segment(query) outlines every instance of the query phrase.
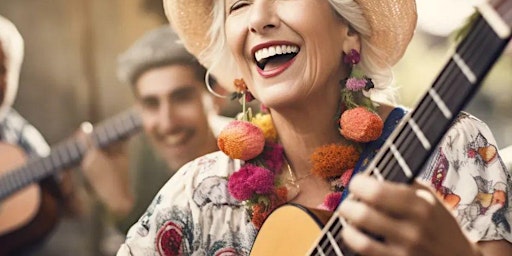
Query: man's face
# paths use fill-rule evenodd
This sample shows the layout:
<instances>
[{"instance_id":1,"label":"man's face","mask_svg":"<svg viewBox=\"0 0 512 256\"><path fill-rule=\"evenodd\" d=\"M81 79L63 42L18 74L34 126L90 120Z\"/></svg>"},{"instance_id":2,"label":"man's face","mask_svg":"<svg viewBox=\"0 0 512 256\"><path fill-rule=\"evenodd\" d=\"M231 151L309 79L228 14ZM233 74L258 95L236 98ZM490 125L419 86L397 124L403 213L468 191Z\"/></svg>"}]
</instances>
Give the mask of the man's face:
<instances>
[{"instance_id":1,"label":"man's face","mask_svg":"<svg viewBox=\"0 0 512 256\"><path fill-rule=\"evenodd\" d=\"M7 74L6 61L6 57L3 50L2 44L0 41L0 105L2 104L4 99L7 83Z\"/></svg>"},{"instance_id":2,"label":"man's face","mask_svg":"<svg viewBox=\"0 0 512 256\"><path fill-rule=\"evenodd\" d=\"M209 127L207 118L202 99L204 91L204 82L197 79L192 68L186 65L176 64L152 69L143 73L135 83L135 92L137 99L137 103L141 110L144 129L155 148L171 169L175 170L197 157L216 150L216 141Z\"/></svg>"}]
</instances>

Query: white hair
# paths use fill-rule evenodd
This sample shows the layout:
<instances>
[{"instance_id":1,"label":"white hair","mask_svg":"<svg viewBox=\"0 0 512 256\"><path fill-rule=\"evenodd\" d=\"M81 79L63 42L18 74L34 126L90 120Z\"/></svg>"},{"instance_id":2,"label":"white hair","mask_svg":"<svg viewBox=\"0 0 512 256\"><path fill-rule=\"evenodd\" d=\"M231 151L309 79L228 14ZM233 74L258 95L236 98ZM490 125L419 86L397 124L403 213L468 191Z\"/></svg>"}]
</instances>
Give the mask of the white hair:
<instances>
[{"instance_id":1,"label":"white hair","mask_svg":"<svg viewBox=\"0 0 512 256\"><path fill-rule=\"evenodd\" d=\"M17 93L20 71L24 53L24 43L20 34L12 22L0 15L0 40L3 53L4 51L6 70L7 68L6 81L6 85L4 98L0 107L0 121L3 119L8 110L12 105Z\"/></svg>"},{"instance_id":2,"label":"white hair","mask_svg":"<svg viewBox=\"0 0 512 256\"><path fill-rule=\"evenodd\" d=\"M383 68L378 66L376 63L385 63L383 55L378 48L370 43L371 29L361 10L360 6L353 0L327 0L335 12L345 19L349 24L361 37L361 60L358 65L373 82L376 87L365 94L376 101L394 104L396 100L395 95L396 90L391 87L393 76L390 66ZM209 46L201 54L200 58L204 59L206 63L210 63L209 70L212 70L221 64L223 69L230 70L235 74L239 73L237 66L227 44L226 39L224 23L226 19L224 1L214 1L212 13L213 18L209 33L211 40Z\"/></svg>"}]
</instances>

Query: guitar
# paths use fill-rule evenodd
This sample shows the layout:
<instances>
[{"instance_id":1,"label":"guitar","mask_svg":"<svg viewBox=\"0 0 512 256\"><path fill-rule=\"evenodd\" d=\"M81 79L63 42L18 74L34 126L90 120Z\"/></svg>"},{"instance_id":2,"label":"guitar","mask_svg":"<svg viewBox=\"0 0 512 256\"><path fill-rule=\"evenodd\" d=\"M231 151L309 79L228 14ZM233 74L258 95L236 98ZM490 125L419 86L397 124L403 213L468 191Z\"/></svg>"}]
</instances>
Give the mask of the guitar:
<instances>
[{"instance_id":1,"label":"guitar","mask_svg":"<svg viewBox=\"0 0 512 256\"><path fill-rule=\"evenodd\" d=\"M459 113L477 91L482 80L503 51L511 37L512 15L512 0L497 0L493 2L494 8L487 3L478 6L478 16L467 36L457 47L455 52L433 84L414 109L405 115L366 169L365 173L379 180L386 180L410 184L419 173L441 139ZM346 221L337 214L336 210L334 214L318 210L311 210L299 205L287 204L276 209L264 222L252 247L251 255L356 255L343 244L341 233ZM293 245L286 239L293 233Z\"/></svg>"},{"instance_id":2,"label":"guitar","mask_svg":"<svg viewBox=\"0 0 512 256\"><path fill-rule=\"evenodd\" d=\"M54 227L58 220L58 205L54 198L44 187L44 182L39 186L40 181L60 171L78 165L88 148L83 139L72 137L52 147L50 154L45 157L25 159L24 153L16 146L0 143L0 255L10 255L23 246L39 241ZM93 144L98 147L103 148L111 143L128 137L139 131L141 127L141 119L135 110L130 109L98 124L89 135Z\"/></svg>"}]
</instances>

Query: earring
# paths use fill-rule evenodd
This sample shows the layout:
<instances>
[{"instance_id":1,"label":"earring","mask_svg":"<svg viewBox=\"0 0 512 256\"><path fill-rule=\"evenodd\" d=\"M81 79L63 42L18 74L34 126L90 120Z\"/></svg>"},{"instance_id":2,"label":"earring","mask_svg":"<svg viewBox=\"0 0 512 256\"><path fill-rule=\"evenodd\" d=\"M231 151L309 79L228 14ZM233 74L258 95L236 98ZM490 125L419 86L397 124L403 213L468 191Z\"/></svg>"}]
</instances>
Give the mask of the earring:
<instances>
[{"instance_id":1,"label":"earring","mask_svg":"<svg viewBox=\"0 0 512 256\"><path fill-rule=\"evenodd\" d=\"M340 133L346 138L353 141L366 143L377 139L381 135L383 126L383 121L376 112L376 107L372 100L364 95L362 91L374 88L374 85L371 79L365 75L363 70L357 65L361 59L359 52L352 48L343 58L344 63L351 65L352 68L348 77L340 82L342 87L341 92L341 98L342 102L339 112L338 121Z\"/></svg>"},{"instance_id":2,"label":"earring","mask_svg":"<svg viewBox=\"0 0 512 256\"><path fill-rule=\"evenodd\" d=\"M217 97L222 98L227 98L227 96L218 94L218 93L214 91L211 85L211 83L214 79L210 77L210 71L209 68L206 72L205 77L205 82L204 80L207 89L210 93Z\"/></svg>"},{"instance_id":3,"label":"earring","mask_svg":"<svg viewBox=\"0 0 512 256\"><path fill-rule=\"evenodd\" d=\"M352 91L369 90L375 87L374 86L372 79L366 76L361 68L357 65L361 59L360 54L356 49L351 49L343 58L344 63L349 64L353 67L350 73L348 78L344 82L345 88L346 88Z\"/></svg>"},{"instance_id":4,"label":"earring","mask_svg":"<svg viewBox=\"0 0 512 256\"><path fill-rule=\"evenodd\" d=\"M248 89L243 79L234 79L234 85L236 90L232 95L231 99L240 99L242 106L242 113L237 116L236 120L230 122L220 133L217 140L219 148L222 151L227 155L235 159L240 159L245 161L256 157L263 151L265 143L265 136L262 130L251 122L253 117L251 108L246 108L246 102L251 102L254 98Z\"/></svg>"},{"instance_id":5,"label":"earring","mask_svg":"<svg viewBox=\"0 0 512 256\"><path fill-rule=\"evenodd\" d=\"M350 64L354 65L359 63L360 61L360 55L358 51L354 49L351 49L344 57L344 63L349 64Z\"/></svg>"}]
</instances>

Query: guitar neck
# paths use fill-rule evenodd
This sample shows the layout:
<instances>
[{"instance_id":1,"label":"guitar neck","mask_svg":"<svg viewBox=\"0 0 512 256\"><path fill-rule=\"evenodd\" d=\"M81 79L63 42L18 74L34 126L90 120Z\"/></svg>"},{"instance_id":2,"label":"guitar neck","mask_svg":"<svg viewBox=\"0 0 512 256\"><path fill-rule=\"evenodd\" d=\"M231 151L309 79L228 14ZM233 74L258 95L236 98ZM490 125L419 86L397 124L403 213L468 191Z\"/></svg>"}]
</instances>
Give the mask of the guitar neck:
<instances>
[{"instance_id":1,"label":"guitar neck","mask_svg":"<svg viewBox=\"0 0 512 256\"><path fill-rule=\"evenodd\" d=\"M52 147L51 152L48 156L40 158L32 158L24 165L18 168L5 173L0 178L0 201L17 191L34 182L37 182L44 178L64 169L76 166L81 160L87 151L87 146L83 140L72 137ZM136 111L132 110L128 110L113 117L97 125L89 136L94 145L101 148L105 147L113 142L118 141L134 134L140 130L141 126L141 120Z\"/></svg>"},{"instance_id":2,"label":"guitar neck","mask_svg":"<svg viewBox=\"0 0 512 256\"><path fill-rule=\"evenodd\" d=\"M494 15L486 12L479 15L474 22L473 27L465 38L458 46L450 59L431 87L413 110L406 115L365 170L366 173L378 179L404 183L411 183L420 172L441 139L461 111L477 91L482 81L492 66L499 57L510 40L510 27L502 21L492 20L490 24L488 19ZM340 233L345 223L336 212L325 226L316 244L310 251L310 255L329 255L333 253L344 252L336 255L355 255L343 246ZM507 12L509 16L512 8L509 0Z\"/></svg>"}]
</instances>

